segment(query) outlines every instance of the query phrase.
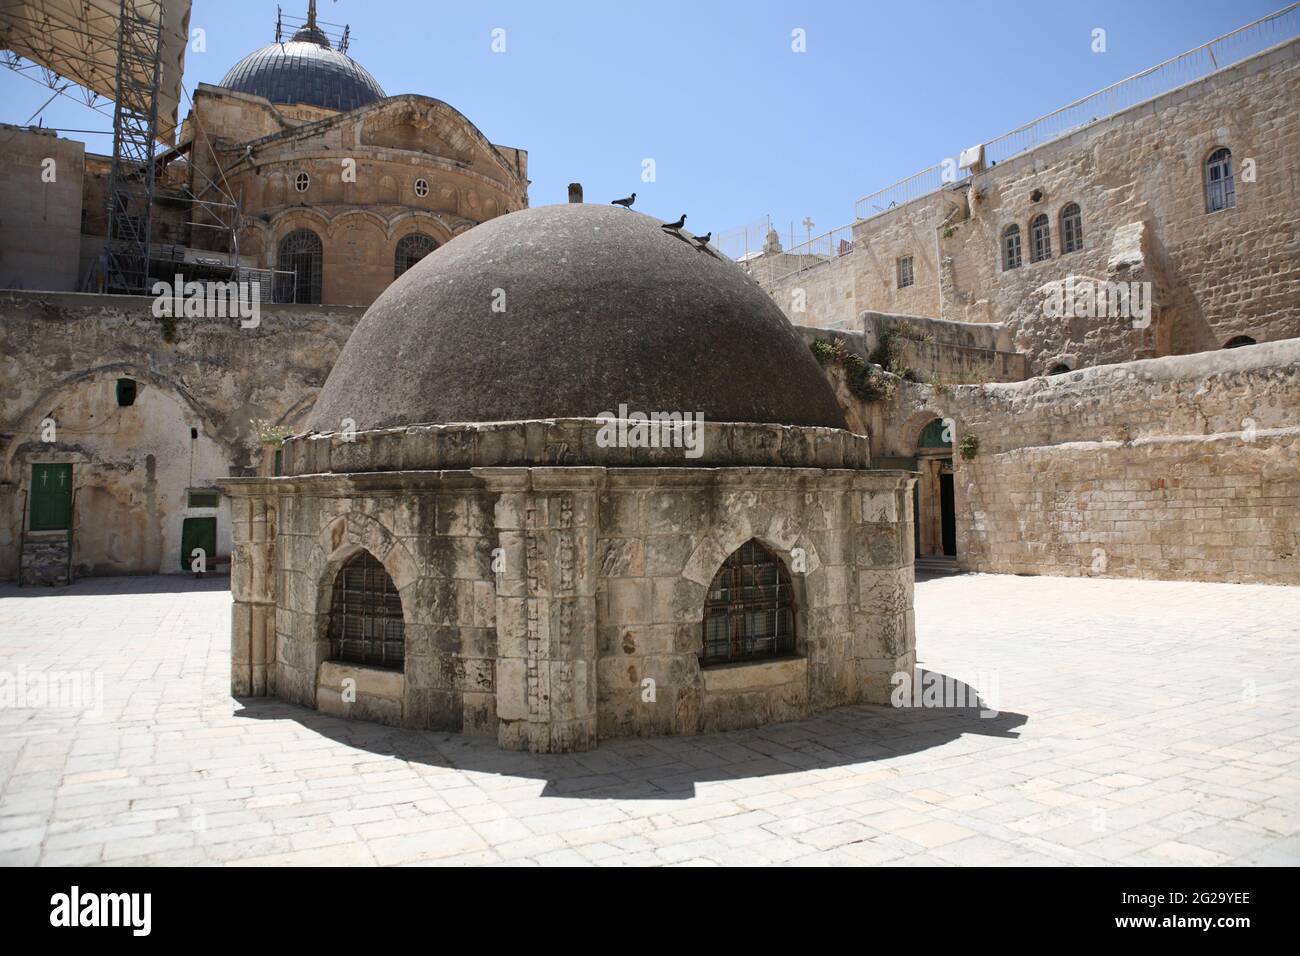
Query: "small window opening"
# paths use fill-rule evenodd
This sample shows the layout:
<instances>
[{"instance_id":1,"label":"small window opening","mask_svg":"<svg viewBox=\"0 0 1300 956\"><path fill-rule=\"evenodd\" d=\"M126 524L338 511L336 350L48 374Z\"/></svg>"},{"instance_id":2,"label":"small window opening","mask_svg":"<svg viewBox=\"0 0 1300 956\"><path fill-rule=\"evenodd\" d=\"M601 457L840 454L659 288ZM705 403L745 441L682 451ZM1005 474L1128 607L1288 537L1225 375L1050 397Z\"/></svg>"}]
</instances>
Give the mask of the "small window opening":
<instances>
[{"instance_id":1,"label":"small window opening","mask_svg":"<svg viewBox=\"0 0 1300 956\"><path fill-rule=\"evenodd\" d=\"M136 381L128 378L118 378L116 385L116 399L118 407L129 407L134 404L137 396L138 389Z\"/></svg>"}]
</instances>

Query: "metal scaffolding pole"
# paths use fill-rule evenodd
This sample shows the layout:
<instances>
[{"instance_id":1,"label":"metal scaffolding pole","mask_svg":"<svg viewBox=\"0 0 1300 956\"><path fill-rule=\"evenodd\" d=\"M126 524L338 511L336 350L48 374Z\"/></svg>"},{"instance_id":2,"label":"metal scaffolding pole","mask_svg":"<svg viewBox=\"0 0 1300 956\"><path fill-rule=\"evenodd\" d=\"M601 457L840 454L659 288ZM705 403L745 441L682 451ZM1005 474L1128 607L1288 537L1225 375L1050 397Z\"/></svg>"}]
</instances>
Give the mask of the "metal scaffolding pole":
<instances>
[{"instance_id":1,"label":"metal scaffolding pole","mask_svg":"<svg viewBox=\"0 0 1300 956\"><path fill-rule=\"evenodd\" d=\"M156 9L156 0L121 0L117 42L116 95L113 119L113 156L109 186L108 235L105 249L106 281L109 292L144 295L148 290L150 225L155 183L154 148L157 132L158 95L162 40L161 18L141 16L142 8Z\"/></svg>"}]
</instances>

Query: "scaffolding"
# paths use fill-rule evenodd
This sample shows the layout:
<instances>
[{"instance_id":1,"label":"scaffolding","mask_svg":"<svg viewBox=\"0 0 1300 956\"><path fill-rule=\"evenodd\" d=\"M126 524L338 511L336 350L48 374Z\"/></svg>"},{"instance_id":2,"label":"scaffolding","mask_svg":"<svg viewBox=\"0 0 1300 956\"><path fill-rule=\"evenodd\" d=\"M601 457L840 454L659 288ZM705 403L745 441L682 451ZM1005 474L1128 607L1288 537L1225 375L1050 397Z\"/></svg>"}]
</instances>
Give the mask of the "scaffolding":
<instances>
[{"instance_id":1,"label":"scaffolding","mask_svg":"<svg viewBox=\"0 0 1300 956\"><path fill-rule=\"evenodd\" d=\"M108 195L108 236L105 247L106 285L109 292L142 295L148 291L151 218L155 186L154 144L157 134L158 94L162 39L160 20L155 12L147 17L140 7L157 7L153 0L121 0L118 37L113 128L113 153Z\"/></svg>"}]
</instances>

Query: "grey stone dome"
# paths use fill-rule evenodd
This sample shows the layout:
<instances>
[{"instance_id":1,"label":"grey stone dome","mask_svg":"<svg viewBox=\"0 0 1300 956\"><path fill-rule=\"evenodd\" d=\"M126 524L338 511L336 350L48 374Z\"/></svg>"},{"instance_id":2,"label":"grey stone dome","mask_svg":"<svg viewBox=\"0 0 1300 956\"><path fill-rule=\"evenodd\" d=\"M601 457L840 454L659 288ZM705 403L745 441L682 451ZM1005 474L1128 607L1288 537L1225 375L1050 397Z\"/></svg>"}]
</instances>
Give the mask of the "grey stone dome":
<instances>
[{"instance_id":1,"label":"grey stone dome","mask_svg":"<svg viewBox=\"0 0 1300 956\"><path fill-rule=\"evenodd\" d=\"M305 104L345 112L385 98L386 94L373 77L355 61L332 48L326 35L312 24L298 31L288 42L270 44L244 57L228 72L219 85L226 88L261 96L277 104Z\"/></svg>"},{"instance_id":2,"label":"grey stone dome","mask_svg":"<svg viewBox=\"0 0 1300 956\"><path fill-rule=\"evenodd\" d=\"M627 404L629 411L703 413L706 421L848 428L829 382L807 346L774 302L734 263L660 227L662 221L618 207L592 204L565 204L522 210L480 224L435 250L388 287L358 323L318 397L307 428L320 432L338 432L347 418L360 430L411 424L510 421L555 418L594 418Z\"/></svg>"}]
</instances>

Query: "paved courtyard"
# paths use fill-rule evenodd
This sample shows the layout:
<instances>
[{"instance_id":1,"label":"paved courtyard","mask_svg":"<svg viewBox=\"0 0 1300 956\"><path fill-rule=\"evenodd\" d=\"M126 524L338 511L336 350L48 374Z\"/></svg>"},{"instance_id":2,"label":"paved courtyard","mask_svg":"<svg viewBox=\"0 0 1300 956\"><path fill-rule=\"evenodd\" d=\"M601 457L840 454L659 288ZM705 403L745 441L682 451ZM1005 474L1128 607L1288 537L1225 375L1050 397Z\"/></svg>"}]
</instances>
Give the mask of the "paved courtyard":
<instances>
[{"instance_id":1,"label":"paved courtyard","mask_svg":"<svg viewBox=\"0 0 1300 956\"><path fill-rule=\"evenodd\" d=\"M176 577L89 579L61 591L0 586L0 864L487 864L1300 864L1300 588L970 575L917 583L916 604L921 668L979 689L989 716L976 707L846 708L814 720L710 736L605 742L592 754L544 756L500 752L491 740L403 731L333 719L275 701L234 702L228 695L228 594L223 583Z\"/></svg>"}]
</instances>

